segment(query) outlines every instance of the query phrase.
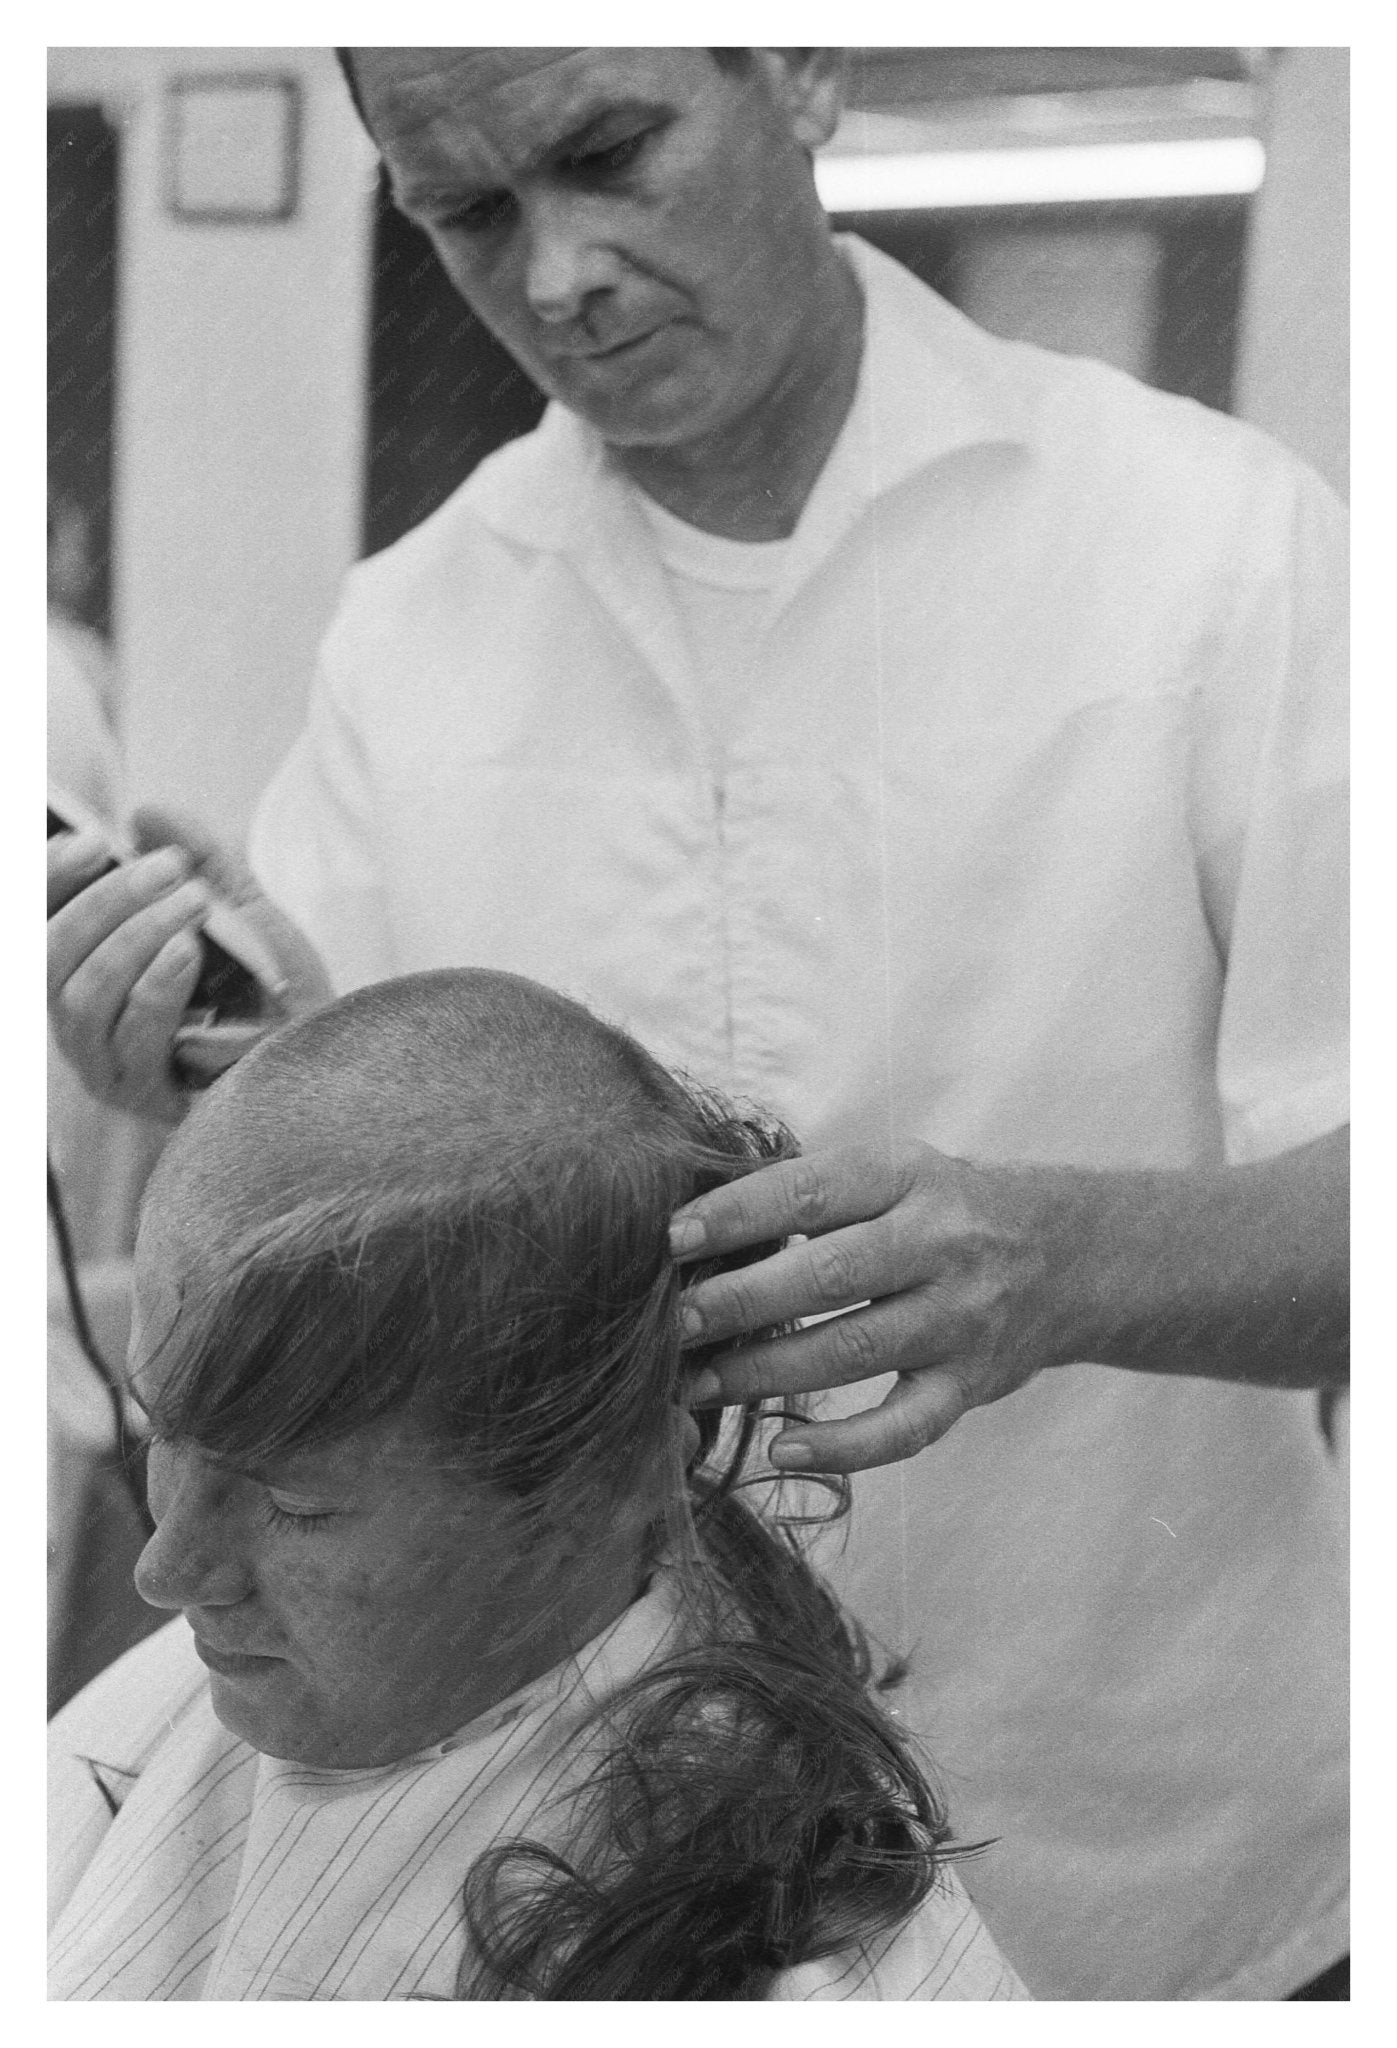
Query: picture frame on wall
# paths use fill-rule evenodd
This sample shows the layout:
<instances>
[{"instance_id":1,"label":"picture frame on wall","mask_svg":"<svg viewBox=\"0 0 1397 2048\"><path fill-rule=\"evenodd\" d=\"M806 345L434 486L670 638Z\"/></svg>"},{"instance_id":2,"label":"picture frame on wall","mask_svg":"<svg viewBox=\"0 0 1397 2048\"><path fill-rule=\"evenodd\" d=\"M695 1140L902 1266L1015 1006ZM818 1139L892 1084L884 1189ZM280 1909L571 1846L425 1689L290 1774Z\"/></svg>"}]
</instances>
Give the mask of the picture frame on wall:
<instances>
[{"instance_id":1,"label":"picture frame on wall","mask_svg":"<svg viewBox=\"0 0 1397 2048\"><path fill-rule=\"evenodd\" d=\"M295 77L267 72L211 72L174 78L167 89L166 184L169 210L174 219L203 224L277 224L294 218L299 198L302 115L301 88Z\"/></svg>"}]
</instances>

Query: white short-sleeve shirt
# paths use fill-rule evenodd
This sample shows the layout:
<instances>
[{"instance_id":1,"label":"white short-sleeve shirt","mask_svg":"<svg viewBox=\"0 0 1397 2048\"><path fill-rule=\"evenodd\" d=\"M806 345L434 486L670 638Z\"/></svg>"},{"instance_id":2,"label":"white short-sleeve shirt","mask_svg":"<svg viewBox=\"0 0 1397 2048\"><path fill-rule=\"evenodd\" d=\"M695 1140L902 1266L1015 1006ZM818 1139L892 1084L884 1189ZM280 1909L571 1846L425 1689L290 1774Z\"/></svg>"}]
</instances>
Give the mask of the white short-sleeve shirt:
<instances>
[{"instance_id":1,"label":"white short-sleeve shirt","mask_svg":"<svg viewBox=\"0 0 1397 2048\"><path fill-rule=\"evenodd\" d=\"M264 885L320 946L340 988L411 969L478 963L565 988L671 1062L783 1114L806 1145L909 1136L968 1157L1120 1168L1253 1161L1322 1134L1346 1118L1344 517L1324 485L1261 434L1103 367L987 337L882 255L849 241L868 311L857 400L786 552L748 682L725 706L723 747L650 524L590 430L561 410L482 466L435 516L354 573L326 642L307 727L264 797L252 843ZM1005 1950L1037 1997L1276 1997L1344 1947L1342 1504L1307 1396L1081 1366L1055 1371L963 1423L912 1465L862 1476L840 1588L915 1666L915 1717L943 1768L961 1832L999 1843L966 1874Z\"/></svg>"}]
</instances>

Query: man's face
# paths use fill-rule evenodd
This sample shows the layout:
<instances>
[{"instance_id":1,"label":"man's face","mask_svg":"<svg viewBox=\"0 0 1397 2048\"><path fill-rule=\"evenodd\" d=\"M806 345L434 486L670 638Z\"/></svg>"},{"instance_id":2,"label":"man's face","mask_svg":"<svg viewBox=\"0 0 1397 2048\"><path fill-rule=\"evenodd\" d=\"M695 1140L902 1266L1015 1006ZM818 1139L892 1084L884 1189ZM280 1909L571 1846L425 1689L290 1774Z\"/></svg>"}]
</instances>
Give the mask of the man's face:
<instances>
[{"instance_id":1,"label":"man's face","mask_svg":"<svg viewBox=\"0 0 1397 2048\"><path fill-rule=\"evenodd\" d=\"M137 1589L153 1605L184 1611L209 1672L213 1708L224 1725L265 1753L310 1764L345 1768L389 1762L440 1739L564 1655L555 1600L507 1497L431 1467L423 1448L391 1417L324 1448L253 1471L217 1466L194 1446L155 1442L149 1456L149 1502L157 1527L136 1568ZM158 1201L140 1232L132 1371L138 1388L149 1388L152 1360L175 1306L175 1280L189 1259L188 1238L164 1225Z\"/></svg>"},{"instance_id":2,"label":"man's face","mask_svg":"<svg viewBox=\"0 0 1397 2048\"><path fill-rule=\"evenodd\" d=\"M813 190L807 148L833 121L834 100L771 52L755 59L751 73L730 74L702 49L405 49L357 49L356 79L399 206L426 230L458 292L544 390L584 417L615 447L672 448L730 428L747 416L800 356L827 229Z\"/></svg>"}]
</instances>

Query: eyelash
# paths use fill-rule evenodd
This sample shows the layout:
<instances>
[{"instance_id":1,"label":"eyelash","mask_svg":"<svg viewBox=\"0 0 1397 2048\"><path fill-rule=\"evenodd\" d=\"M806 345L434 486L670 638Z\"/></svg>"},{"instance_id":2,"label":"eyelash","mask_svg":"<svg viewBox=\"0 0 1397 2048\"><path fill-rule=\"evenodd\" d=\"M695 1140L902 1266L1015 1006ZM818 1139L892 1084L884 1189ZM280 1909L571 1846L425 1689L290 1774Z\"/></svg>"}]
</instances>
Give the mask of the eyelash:
<instances>
[{"instance_id":1,"label":"eyelash","mask_svg":"<svg viewBox=\"0 0 1397 2048\"><path fill-rule=\"evenodd\" d=\"M649 131L639 131L602 149L577 155L567 159L567 169L586 175L601 175L627 168L648 138Z\"/></svg>"},{"instance_id":2,"label":"eyelash","mask_svg":"<svg viewBox=\"0 0 1397 2048\"><path fill-rule=\"evenodd\" d=\"M508 209L508 195L502 195L498 198L479 202L443 218L438 225L444 230L455 230L477 235L487 234L497 225Z\"/></svg>"},{"instance_id":3,"label":"eyelash","mask_svg":"<svg viewBox=\"0 0 1397 2048\"><path fill-rule=\"evenodd\" d=\"M331 1519L331 1511L308 1514L294 1514L279 1507L275 1502L268 1499L263 1504L265 1514L272 1527L278 1530L290 1530L300 1533L306 1533Z\"/></svg>"}]
</instances>

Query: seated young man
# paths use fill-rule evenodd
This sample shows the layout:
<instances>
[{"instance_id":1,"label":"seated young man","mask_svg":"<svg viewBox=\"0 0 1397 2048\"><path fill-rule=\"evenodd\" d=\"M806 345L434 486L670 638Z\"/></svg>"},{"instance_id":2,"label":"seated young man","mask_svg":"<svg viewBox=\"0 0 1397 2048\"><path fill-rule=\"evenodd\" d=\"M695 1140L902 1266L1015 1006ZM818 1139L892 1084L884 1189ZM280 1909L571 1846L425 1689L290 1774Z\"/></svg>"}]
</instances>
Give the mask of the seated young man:
<instances>
[{"instance_id":1,"label":"seated young man","mask_svg":"<svg viewBox=\"0 0 1397 2048\"><path fill-rule=\"evenodd\" d=\"M1026 1995L945 1864L948 1826L895 1727L867 1695L868 1656L778 1524L734 1491L755 1420L694 1422L680 1407L679 1274L666 1253L666 1221L681 1200L759 1165L790 1141L679 1085L625 1036L536 984L488 972L441 972L363 989L263 1043L205 1097L169 1145L148 1194L138 1245L131 1383L150 1417L149 1498L157 1526L136 1571L144 1598L181 1616L100 1676L54 1721L52 1996L61 1999L1007 1999Z\"/></svg>"}]
</instances>

